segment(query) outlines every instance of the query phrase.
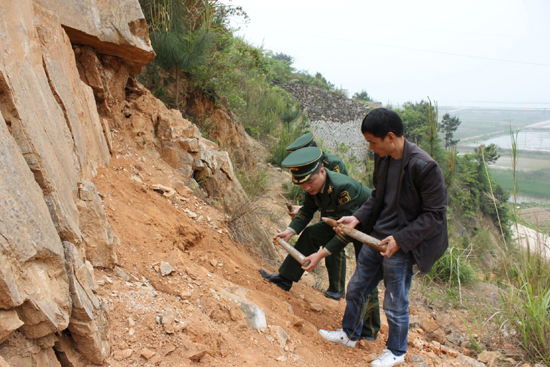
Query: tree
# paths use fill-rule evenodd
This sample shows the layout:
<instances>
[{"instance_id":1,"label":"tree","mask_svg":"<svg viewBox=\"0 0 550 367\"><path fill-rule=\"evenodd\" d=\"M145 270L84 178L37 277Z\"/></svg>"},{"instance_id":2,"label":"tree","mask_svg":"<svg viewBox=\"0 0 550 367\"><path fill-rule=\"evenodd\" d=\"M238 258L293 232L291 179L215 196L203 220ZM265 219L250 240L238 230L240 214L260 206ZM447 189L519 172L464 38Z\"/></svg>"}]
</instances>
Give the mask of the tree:
<instances>
[{"instance_id":1,"label":"tree","mask_svg":"<svg viewBox=\"0 0 550 367\"><path fill-rule=\"evenodd\" d=\"M175 76L176 91L175 96L175 105L179 106L179 81L181 72L190 73L208 60L219 45L231 37L231 30L228 19L232 16L242 16L246 21L248 17L241 7L232 7L215 0L139 0L149 27L151 42L157 55L152 66L163 69L168 77ZM164 80L160 82L166 84Z\"/></svg>"},{"instance_id":2,"label":"tree","mask_svg":"<svg viewBox=\"0 0 550 367\"><path fill-rule=\"evenodd\" d=\"M272 58L279 61L282 61L290 65L292 64L294 60L292 56L282 53L278 53L274 55L273 54Z\"/></svg>"},{"instance_id":3,"label":"tree","mask_svg":"<svg viewBox=\"0 0 550 367\"><path fill-rule=\"evenodd\" d=\"M450 147L456 146L459 140L453 140L454 133L458 128L462 121L456 116L451 117L449 113L446 113L443 117L440 126L444 133L445 148L447 149Z\"/></svg>"},{"instance_id":4,"label":"tree","mask_svg":"<svg viewBox=\"0 0 550 367\"><path fill-rule=\"evenodd\" d=\"M498 154L498 148L495 144L491 144L487 146L480 145L479 148L474 148L474 151L476 155L477 160L481 162L485 162L488 165L494 163L500 158L500 154Z\"/></svg>"},{"instance_id":5,"label":"tree","mask_svg":"<svg viewBox=\"0 0 550 367\"><path fill-rule=\"evenodd\" d=\"M405 130L405 135L406 139L420 146L427 133L427 128L426 123L428 119L428 111L429 103L422 101L418 103L405 102L400 109L395 110L400 116L402 118Z\"/></svg>"},{"instance_id":6,"label":"tree","mask_svg":"<svg viewBox=\"0 0 550 367\"><path fill-rule=\"evenodd\" d=\"M374 101L372 99L365 90L363 90L359 93L357 92L353 95L352 99L357 101L364 102L370 102Z\"/></svg>"}]
</instances>

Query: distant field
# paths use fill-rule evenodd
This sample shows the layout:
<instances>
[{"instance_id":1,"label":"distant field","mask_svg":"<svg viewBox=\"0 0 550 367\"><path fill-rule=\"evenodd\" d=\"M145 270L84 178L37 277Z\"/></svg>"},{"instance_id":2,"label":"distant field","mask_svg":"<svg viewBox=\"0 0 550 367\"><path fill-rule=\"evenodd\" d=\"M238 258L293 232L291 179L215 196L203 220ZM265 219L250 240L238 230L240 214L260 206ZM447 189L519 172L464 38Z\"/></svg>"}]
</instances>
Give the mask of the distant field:
<instances>
[{"instance_id":1,"label":"distant field","mask_svg":"<svg viewBox=\"0 0 550 367\"><path fill-rule=\"evenodd\" d=\"M538 198L548 200L550 201L550 169L539 169L541 170L525 171L517 171L519 189L519 195ZM505 169L490 169L490 174L503 188L511 193L513 192L513 171Z\"/></svg>"},{"instance_id":2,"label":"distant field","mask_svg":"<svg viewBox=\"0 0 550 367\"><path fill-rule=\"evenodd\" d=\"M550 169L550 154L542 154L534 155L536 154L529 155L520 153L519 158L517 162L518 170L531 170ZM496 167L506 169L512 169L512 161L510 153L502 153L501 156L492 167ZM550 187L550 181L549 184Z\"/></svg>"},{"instance_id":3,"label":"distant field","mask_svg":"<svg viewBox=\"0 0 550 367\"><path fill-rule=\"evenodd\" d=\"M499 134L509 132L511 125L514 130L528 126L536 123L550 120L550 109L494 109L472 108L457 108L453 109L443 108L439 108L439 118L441 119L444 114L448 112L451 116L458 116L462 122L458 129L455 133L454 137L462 140L471 139L478 139L484 137L492 137Z\"/></svg>"}]
</instances>

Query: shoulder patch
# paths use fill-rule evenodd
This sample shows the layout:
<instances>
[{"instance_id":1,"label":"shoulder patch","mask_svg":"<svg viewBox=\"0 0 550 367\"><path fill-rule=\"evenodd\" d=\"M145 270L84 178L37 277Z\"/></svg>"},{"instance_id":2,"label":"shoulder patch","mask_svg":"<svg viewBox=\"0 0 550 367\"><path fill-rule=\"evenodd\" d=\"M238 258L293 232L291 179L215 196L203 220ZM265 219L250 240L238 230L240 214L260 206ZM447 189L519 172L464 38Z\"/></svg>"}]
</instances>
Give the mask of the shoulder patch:
<instances>
[{"instance_id":1,"label":"shoulder patch","mask_svg":"<svg viewBox=\"0 0 550 367\"><path fill-rule=\"evenodd\" d=\"M336 165L333 169L332 171L335 172L340 173L340 169L339 165Z\"/></svg>"},{"instance_id":2,"label":"shoulder patch","mask_svg":"<svg viewBox=\"0 0 550 367\"><path fill-rule=\"evenodd\" d=\"M339 194L338 199L339 204L343 204L351 200L350 193L349 195L348 191L343 191Z\"/></svg>"}]
</instances>

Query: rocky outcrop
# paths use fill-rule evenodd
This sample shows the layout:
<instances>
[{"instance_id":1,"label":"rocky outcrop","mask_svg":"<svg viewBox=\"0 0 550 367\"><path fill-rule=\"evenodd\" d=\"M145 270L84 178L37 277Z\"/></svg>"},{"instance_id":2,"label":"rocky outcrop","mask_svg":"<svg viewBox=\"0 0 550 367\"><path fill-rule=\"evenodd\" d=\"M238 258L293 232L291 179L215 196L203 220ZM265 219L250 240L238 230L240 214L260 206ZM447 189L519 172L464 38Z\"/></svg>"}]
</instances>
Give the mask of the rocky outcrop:
<instances>
[{"instance_id":1,"label":"rocky outcrop","mask_svg":"<svg viewBox=\"0 0 550 367\"><path fill-rule=\"evenodd\" d=\"M85 45L93 48L100 54L116 56L120 58L132 67L134 74L138 73L142 66L149 64L153 59L155 55L150 43L146 21L138 1L132 0L104 0L99 2L94 0L36 0L34 1L57 15L59 21L73 44Z\"/></svg>"},{"instance_id":2,"label":"rocky outcrop","mask_svg":"<svg viewBox=\"0 0 550 367\"><path fill-rule=\"evenodd\" d=\"M59 366L54 347L60 354L85 358L88 362L101 363L110 353L107 308L94 292L93 268L86 256L97 266L113 267L116 261L115 246L119 242L105 218L100 198L91 182L98 168L107 166L110 161L110 131L100 116L93 89L81 80L72 45L63 23L64 6L70 8L71 3L63 2L56 8L51 3L24 0L16 2L1 2L0 7L0 113L0 309L0 356L9 364L31 366ZM143 16L130 20L133 15L125 9L117 11L127 13L124 20L135 34L146 34L147 28L140 20ZM132 43L123 41L126 36L115 27L111 30L118 35L118 42L136 48ZM103 32L92 34L101 40ZM133 1L134 8L139 9L138 2ZM96 14L91 7L88 16ZM106 20L95 25L109 24ZM87 12L76 12L77 17ZM125 70L131 70L132 65L127 65ZM137 59L136 64L147 62Z\"/></svg>"},{"instance_id":3,"label":"rocky outcrop","mask_svg":"<svg viewBox=\"0 0 550 367\"><path fill-rule=\"evenodd\" d=\"M22 0L0 3L0 164L0 363L30 366L84 366L90 363L101 364L110 353L109 308L95 293L94 267L113 268L117 262L116 250L120 242L105 216L101 198L93 182L99 168L108 166L113 153L112 128L126 129L144 150L156 158L161 157L171 164L188 182L197 181L229 210L240 207L247 197L235 176L229 155L214 143L201 137L200 131L177 111L168 109L132 77L155 56L148 40L147 28L137 0L101 1Z\"/></svg>"},{"instance_id":4,"label":"rocky outcrop","mask_svg":"<svg viewBox=\"0 0 550 367\"><path fill-rule=\"evenodd\" d=\"M185 93L185 114L195 122L199 128L207 133L209 139L218 143L220 148L228 152L234 164L244 170L249 170L254 168L260 157L264 157L266 155L264 147L258 142L248 135L242 125L230 111L227 106L227 100L224 98L220 98L215 102L208 98L199 90L187 85L187 93Z\"/></svg>"},{"instance_id":5,"label":"rocky outcrop","mask_svg":"<svg viewBox=\"0 0 550 367\"><path fill-rule=\"evenodd\" d=\"M189 121L183 118L179 111L168 109L146 89L139 83L132 78L127 86L127 101L123 109L123 115L118 121L122 128L133 131L134 137L144 148L156 146L162 158L187 180L188 185L193 179L203 186L211 197L218 198L222 203L226 211L230 213L239 208L247 201L247 197L239 181L235 176L232 163L227 152L220 150L217 144L209 140L202 138L199 129Z\"/></svg>"}]
</instances>

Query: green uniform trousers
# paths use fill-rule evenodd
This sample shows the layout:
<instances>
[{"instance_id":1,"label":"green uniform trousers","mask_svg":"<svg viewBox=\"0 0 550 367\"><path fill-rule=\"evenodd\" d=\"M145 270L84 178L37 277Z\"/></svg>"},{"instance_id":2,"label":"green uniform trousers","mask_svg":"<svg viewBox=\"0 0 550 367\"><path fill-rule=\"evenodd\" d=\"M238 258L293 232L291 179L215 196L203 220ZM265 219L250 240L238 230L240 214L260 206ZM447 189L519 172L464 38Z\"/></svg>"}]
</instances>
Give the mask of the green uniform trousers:
<instances>
[{"instance_id":1,"label":"green uniform trousers","mask_svg":"<svg viewBox=\"0 0 550 367\"><path fill-rule=\"evenodd\" d=\"M306 257L318 251L320 247L324 246L334 237L335 233L331 227L322 221L305 228L294 247ZM345 290L346 272L346 263L345 250L340 251L325 258L325 262L328 273L329 281L329 290L333 292L340 292ZM372 293L367 304L363 306L363 311L365 315L361 337L376 338L377 334L380 329L380 315L378 295L377 287ZM279 274L285 278L295 282L299 281L304 272L299 263L289 255L286 258L279 269ZM357 258L363 244L358 241L354 241L355 254Z\"/></svg>"}]
</instances>

